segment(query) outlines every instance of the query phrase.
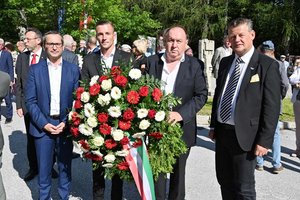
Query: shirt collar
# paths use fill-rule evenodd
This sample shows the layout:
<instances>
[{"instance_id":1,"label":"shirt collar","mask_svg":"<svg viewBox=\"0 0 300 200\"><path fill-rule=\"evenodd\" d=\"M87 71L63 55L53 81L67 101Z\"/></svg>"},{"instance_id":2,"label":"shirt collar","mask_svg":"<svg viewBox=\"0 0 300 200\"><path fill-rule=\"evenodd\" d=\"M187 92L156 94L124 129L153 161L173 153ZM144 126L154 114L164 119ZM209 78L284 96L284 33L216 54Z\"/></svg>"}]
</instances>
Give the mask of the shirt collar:
<instances>
[{"instance_id":1,"label":"shirt collar","mask_svg":"<svg viewBox=\"0 0 300 200\"><path fill-rule=\"evenodd\" d=\"M161 58L161 59L165 64L166 62L166 52L164 53L163 54ZM184 53L180 59L180 62L184 62L185 60L185 55Z\"/></svg>"},{"instance_id":2,"label":"shirt collar","mask_svg":"<svg viewBox=\"0 0 300 200\"><path fill-rule=\"evenodd\" d=\"M110 57L107 57L108 58L111 57L113 57L115 53L116 49L115 47L114 47L110 55L108 56ZM101 58L102 58L106 58L106 57L104 57L104 56L100 50L101 54Z\"/></svg>"},{"instance_id":3,"label":"shirt collar","mask_svg":"<svg viewBox=\"0 0 300 200\"><path fill-rule=\"evenodd\" d=\"M57 67L62 66L62 57L61 57L58 65L54 65L47 57L47 65L50 66L56 66Z\"/></svg>"},{"instance_id":4,"label":"shirt collar","mask_svg":"<svg viewBox=\"0 0 300 200\"><path fill-rule=\"evenodd\" d=\"M35 54L39 57L40 57L42 52L42 48L41 48L35 53L31 51L30 54L30 56L34 56L32 55Z\"/></svg>"},{"instance_id":5,"label":"shirt collar","mask_svg":"<svg viewBox=\"0 0 300 200\"><path fill-rule=\"evenodd\" d=\"M241 57L240 57L244 63L249 63L251 58L253 54L255 49L254 50L254 46L252 46L252 48L245 54ZM235 55L235 60L239 57L236 53Z\"/></svg>"}]
</instances>

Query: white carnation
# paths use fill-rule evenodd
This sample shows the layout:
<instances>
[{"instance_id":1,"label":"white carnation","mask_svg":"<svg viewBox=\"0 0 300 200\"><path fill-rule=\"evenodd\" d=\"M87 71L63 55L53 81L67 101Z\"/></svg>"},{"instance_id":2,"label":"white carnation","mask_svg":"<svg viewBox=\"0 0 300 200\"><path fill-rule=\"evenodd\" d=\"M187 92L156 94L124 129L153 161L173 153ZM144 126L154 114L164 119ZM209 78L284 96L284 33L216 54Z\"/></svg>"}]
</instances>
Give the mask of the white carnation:
<instances>
[{"instance_id":1,"label":"white carnation","mask_svg":"<svg viewBox=\"0 0 300 200\"><path fill-rule=\"evenodd\" d=\"M89 92L83 92L81 95L81 101L85 103L87 103L89 101L90 97L90 96Z\"/></svg>"},{"instance_id":2,"label":"white carnation","mask_svg":"<svg viewBox=\"0 0 300 200\"><path fill-rule=\"evenodd\" d=\"M147 117L148 113L148 110L143 108L141 110L140 108L137 112L137 117L140 119Z\"/></svg>"},{"instance_id":3,"label":"white carnation","mask_svg":"<svg viewBox=\"0 0 300 200\"><path fill-rule=\"evenodd\" d=\"M90 81L90 86L91 86L97 83L99 79L99 75L95 75L97 76L93 76Z\"/></svg>"},{"instance_id":4,"label":"white carnation","mask_svg":"<svg viewBox=\"0 0 300 200\"><path fill-rule=\"evenodd\" d=\"M125 149L124 149L120 151L118 151L114 154L116 154L116 156L126 157L129 153L129 151Z\"/></svg>"},{"instance_id":5,"label":"white carnation","mask_svg":"<svg viewBox=\"0 0 300 200\"><path fill-rule=\"evenodd\" d=\"M95 136L93 139L93 143L94 145L99 147L103 145L104 142L104 138L101 136Z\"/></svg>"},{"instance_id":6,"label":"white carnation","mask_svg":"<svg viewBox=\"0 0 300 200\"><path fill-rule=\"evenodd\" d=\"M166 115L164 111L160 111L156 113L155 116L155 120L159 122L164 120L165 119L165 115Z\"/></svg>"},{"instance_id":7,"label":"white carnation","mask_svg":"<svg viewBox=\"0 0 300 200\"><path fill-rule=\"evenodd\" d=\"M90 117L94 115L95 113L95 109L93 105L89 103L88 103L84 105L84 114L86 117Z\"/></svg>"},{"instance_id":8,"label":"white carnation","mask_svg":"<svg viewBox=\"0 0 300 200\"><path fill-rule=\"evenodd\" d=\"M107 164L103 164L102 167L108 168L112 168L113 166L113 164L111 163L105 163Z\"/></svg>"},{"instance_id":9,"label":"white carnation","mask_svg":"<svg viewBox=\"0 0 300 200\"><path fill-rule=\"evenodd\" d=\"M107 154L104 158L105 161L109 163L115 162L113 161L116 159L115 155L111 154Z\"/></svg>"},{"instance_id":10,"label":"white carnation","mask_svg":"<svg viewBox=\"0 0 300 200\"><path fill-rule=\"evenodd\" d=\"M98 124L97 118L93 116L89 117L88 116L87 123L90 127L95 128Z\"/></svg>"},{"instance_id":11,"label":"white carnation","mask_svg":"<svg viewBox=\"0 0 300 200\"><path fill-rule=\"evenodd\" d=\"M139 125L139 127L141 130L145 130L149 127L151 123L147 120L146 121L145 119L141 121Z\"/></svg>"},{"instance_id":12,"label":"white carnation","mask_svg":"<svg viewBox=\"0 0 300 200\"><path fill-rule=\"evenodd\" d=\"M119 88L115 86L115 88L114 86L111 90L111 97L115 100L116 100L120 99L122 94L120 89Z\"/></svg>"},{"instance_id":13,"label":"white carnation","mask_svg":"<svg viewBox=\"0 0 300 200\"><path fill-rule=\"evenodd\" d=\"M129 72L129 77L132 79L137 80L141 77L142 73L141 75L141 70L137 69L131 69Z\"/></svg>"},{"instance_id":14,"label":"white carnation","mask_svg":"<svg viewBox=\"0 0 300 200\"><path fill-rule=\"evenodd\" d=\"M124 135L123 131L119 129L113 129L111 134L114 140L117 141L121 141L119 140L123 139Z\"/></svg>"},{"instance_id":15,"label":"white carnation","mask_svg":"<svg viewBox=\"0 0 300 200\"><path fill-rule=\"evenodd\" d=\"M104 94L106 95L99 94L98 99L97 98L98 103L102 106L109 105L109 104L111 100L110 94L108 93Z\"/></svg>"},{"instance_id":16,"label":"white carnation","mask_svg":"<svg viewBox=\"0 0 300 200\"><path fill-rule=\"evenodd\" d=\"M105 91L107 91L111 89L112 87L112 83L111 79L107 80L103 80L101 84L101 88Z\"/></svg>"},{"instance_id":17,"label":"white carnation","mask_svg":"<svg viewBox=\"0 0 300 200\"><path fill-rule=\"evenodd\" d=\"M143 132L139 132L132 135L133 138L141 138L146 134L143 130Z\"/></svg>"},{"instance_id":18,"label":"white carnation","mask_svg":"<svg viewBox=\"0 0 300 200\"><path fill-rule=\"evenodd\" d=\"M93 134L93 129L87 125L83 124L80 124L79 127L79 132L83 134L84 135L89 136Z\"/></svg>"},{"instance_id":19,"label":"white carnation","mask_svg":"<svg viewBox=\"0 0 300 200\"><path fill-rule=\"evenodd\" d=\"M68 119L69 121L72 120L72 116L74 113L74 111L71 111L68 115Z\"/></svg>"},{"instance_id":20,"label":"white carnation","mask_svg":"<svg viewBox=\"0 0 300 200\"><path fill-rule=\"evenodd\" d=\"M121 110L119 106L111 106L108 110L109 115L115 118L119 118L117 117L121 116Z\"/></svg>"}]
</instances>

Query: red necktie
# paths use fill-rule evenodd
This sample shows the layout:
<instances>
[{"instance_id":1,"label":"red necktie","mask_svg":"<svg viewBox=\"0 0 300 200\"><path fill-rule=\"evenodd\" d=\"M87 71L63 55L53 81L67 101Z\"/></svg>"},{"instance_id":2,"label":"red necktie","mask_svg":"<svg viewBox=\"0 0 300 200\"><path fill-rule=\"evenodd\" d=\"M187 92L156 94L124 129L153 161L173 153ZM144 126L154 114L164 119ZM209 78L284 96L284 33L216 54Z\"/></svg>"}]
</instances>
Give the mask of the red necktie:
<instances>
[{"instance_id":1,"label":"red necktie","mask_svg":"<svg viewBox=\"0 0 300 200\"><path fill-rule=\"evenodd\" d=\"M34 53L32 56L31 65L34 64L36 64L36 60L37 54Z\"/></svg>"}]
</instances>

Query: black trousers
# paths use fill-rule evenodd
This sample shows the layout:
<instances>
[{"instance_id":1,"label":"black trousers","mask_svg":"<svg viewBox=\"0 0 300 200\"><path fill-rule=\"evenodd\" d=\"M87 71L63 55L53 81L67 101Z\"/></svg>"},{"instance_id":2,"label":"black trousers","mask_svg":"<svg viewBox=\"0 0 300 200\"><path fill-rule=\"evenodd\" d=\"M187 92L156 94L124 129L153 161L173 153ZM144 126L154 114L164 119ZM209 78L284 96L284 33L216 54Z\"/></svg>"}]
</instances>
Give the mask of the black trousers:
<instances>
[{"instance_id":1,"label":"black trousers","mask_svg":"<svg viewBox=\"0 0 300 200\"><path fill-rule=\"evenodd\" d=\"M104 167L100 167L95 170L93 170L93 193L97 193L98 190L103 190L104 192L105 186L104 171ZM123 188L123 182L120 178L119 176L115 176L112 178L111 195L111 200L122 200ZM98 198L100 199L93 199L96 200L102 200L102 198Z\"/></svg>"},{"instance_id":2,"label":"black trousers","mask_svg":"<svg viewBox=\"0 0 300 200\"><path fill-rule=\"evenodd\" d=\"M25 126L27 138L27 156L29 164L29 166L30 170L38 172L38 166L37 161L36 150L35 146L34 137L29 133L30 119L29 113L26 113L24 116Z\"/></svg>"},{"instance_id":3,"label":"black trousers","mask_svg":"<svg viewBox=\"0 0 300 200\"><path fill-rule=\"evenodd\" d=\"M243 151L238 143L235 132L234 126L221 124L217 124L215 128L216 136L216 159L216 168L217 178L219 183L221 187L222 199L225 200L256 200L255 183L255 179L254 174L256 162L256 157L252 151L248 152Z\"/></svg>"},{"instance_id":4,"label":"black trousers","mask_svg":"<svg viewBox=\"0 0 300 200\"><path fill-rule=\"evenodd\" d=\"M185 198L185 176L186 162L190 152L190 149L188 149L187 153L183 154L177 158L175 165L173 167L173 173L170 174L169 194L168 199L171 200L184 200ZM160 174L157 181L155 181L155 190L156 200L165 200L166 198L166 174Z\"/></svg>"}]
</instances>

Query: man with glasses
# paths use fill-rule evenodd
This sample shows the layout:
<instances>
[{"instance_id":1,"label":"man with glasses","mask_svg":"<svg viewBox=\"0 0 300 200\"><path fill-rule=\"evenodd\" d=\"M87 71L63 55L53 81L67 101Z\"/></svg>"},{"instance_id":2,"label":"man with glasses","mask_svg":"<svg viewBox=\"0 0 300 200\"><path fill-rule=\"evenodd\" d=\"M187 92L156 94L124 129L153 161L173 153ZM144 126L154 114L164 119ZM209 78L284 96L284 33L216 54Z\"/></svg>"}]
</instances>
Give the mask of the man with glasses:
<instances>
[{"instance_id":1,"label":"man with glasses","mask_svg":"<svg viewBox=\"0 0 300 200\"><path fill-rule=\"evenodd\" d=\"M25 38L24 42L26 47L29 50L18 55L16 66L17 79L16 84L16 103L17 113L19 117L24 117L25 125L27 136L27 156L29 164L29 170L24 178L25 181L29 181L33 179L38 173L38 168L37 164L36 151L34 141L34 137L30 134L29 125L30 121L30 117L27 111L25 104L25 97L24 93L25 91L25 86L27 79L28 70L30 65L35 64L42 60L46 59L46 54L43 50L41 44L42 46L42 34L38 29L34 28L28 28L25 34ZM54 169L52 174L53 178L57 178L57 174Z\"/></svg>"},{"instance_id":2,"label":"man with glasses","mask_svg":"<svg viewBox=\"0 0 300 200\"><path fill-rule=\"evenodd\" d=\"M12 54L4 49L5 44L3 39L1 37L0 40L0 71L4 72L9 74L11 79L10 87L12 87L14 83L14 74L13 61ZM5 98L4 98L6 105L6 117L5 124L11 123L13 114L13 110L11 96L11 89ZM1 119L1 105L0 107L0 121Z\"/></svg>"},{"instance_id":3,"label":"man with glasses","mask_svg":"<svg viewBox=\"0 0 300 200\"><path fill-rule=\"evenodd\" d=\"M31 117L30 126L30 134L34 137L38 162L39 176L38 180L39 188L39 200L46 200L51 199L51 179L52 159L55 153L57 159L57 163L59 172L58 191L61 200L65 200L69 199L70 189L72 152L73 146L68 127L66 129L68 110L72 109L73 97L73 91L78 87L80 72L78 66L62 59L63 45L63 38L58 32L50 31L44 35L44 45L47 56L47 60L41 60L38 64L30 66L25 90L26 104L29 113Z\"/></svg>"}]
</instances>

